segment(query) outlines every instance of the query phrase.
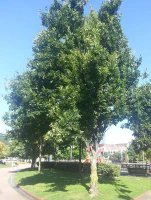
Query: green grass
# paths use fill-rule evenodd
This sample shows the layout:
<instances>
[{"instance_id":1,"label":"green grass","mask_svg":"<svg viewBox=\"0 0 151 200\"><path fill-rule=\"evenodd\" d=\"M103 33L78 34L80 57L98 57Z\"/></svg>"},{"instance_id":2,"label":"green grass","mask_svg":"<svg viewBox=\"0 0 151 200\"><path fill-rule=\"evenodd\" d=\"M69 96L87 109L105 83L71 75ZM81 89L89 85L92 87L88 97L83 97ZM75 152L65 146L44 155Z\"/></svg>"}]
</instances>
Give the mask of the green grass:
<instances>
[{"instance_id":1,"label":"green grass","mask_svg":"<svg viewBox=\"0 0 151 200\"><path fill-rule=\"evenodd\" d=\"M69 173L60 171L52 170L42 170L42 173L38 174L37 171L33 171L29 170L30 171L22 171L17 173L14 178L15 182L29 191L33 194L42 198L45 200L51 200L49 199L58 200L90 200L89 194L88 194L90 178L89 179L89 174L83 174L81 180L78 174L74 173ZM130 200L144 193L151 189L151 179L146 177L122 176L118 178L113 179L111 178L107 178L99 176L99 188L100 194L92 200L117 200L119 199Z\"/></svg>"},{"instance_id":2,"label":"green grass","mask_svg":"<svg viewBox=\"0 0 151 200\"><path fill-rule=\"evenodd\" d=\"M8 164L3 165L5 164L0 164L0 168L6 168L11 166L12 165Z\"/></svg>"}]
</instances>

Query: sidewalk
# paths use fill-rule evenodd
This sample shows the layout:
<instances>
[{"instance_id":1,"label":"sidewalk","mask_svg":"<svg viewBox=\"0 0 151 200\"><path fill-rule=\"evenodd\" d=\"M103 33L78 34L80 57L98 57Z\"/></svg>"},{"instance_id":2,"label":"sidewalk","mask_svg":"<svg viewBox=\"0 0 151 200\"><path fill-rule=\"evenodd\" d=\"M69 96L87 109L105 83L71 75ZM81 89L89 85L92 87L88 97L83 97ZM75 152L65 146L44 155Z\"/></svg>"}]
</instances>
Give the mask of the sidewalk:
<instances>
[{"instance_id":1,"label":"sidewalk","mask_svg":"<svg viewBox=\"0 0 151 200\"><path fill-rule=\"evenodd\" d=\"M134 199L135 200L151 200L151 190L149 191Z\"/></svg>"},{"instance_id":2,"label":"sidewalk","mask_svg":"<svg viewBox=\"0 0 151 200\"><path fill-rule=\"evenodd\" d=\"M22 194L17 191L17 187L12 185L12 179L11 181L12 175L16 172L14 171L18 171L18 170L30 167L30 165L28 164L23 164L15 167L5 168L0 168L0 200L25 200L30 199L25 195L23 196Z\"/></svg>"}]
</instances>

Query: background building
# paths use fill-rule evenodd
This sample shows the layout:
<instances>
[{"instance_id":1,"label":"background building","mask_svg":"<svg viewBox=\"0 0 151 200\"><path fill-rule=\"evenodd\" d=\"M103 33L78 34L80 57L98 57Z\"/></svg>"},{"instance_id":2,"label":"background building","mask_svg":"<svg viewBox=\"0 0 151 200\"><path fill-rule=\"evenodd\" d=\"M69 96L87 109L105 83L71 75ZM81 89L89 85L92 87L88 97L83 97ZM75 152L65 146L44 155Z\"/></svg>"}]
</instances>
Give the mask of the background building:
<instances>
[{"instance_id":1,"label":"background building","mask_svg":"<svg viewBox=\"0 0 151 200\"><path fill-rule=\"evenodd\" d=\"M99 147L98 152L100 152L102 154L106 153L113 154L117 152L121 152L121 153L127 150L127 149L129 145L128 143L121 143L119 144L99 144Z\"/></svg>"}]
</instances>

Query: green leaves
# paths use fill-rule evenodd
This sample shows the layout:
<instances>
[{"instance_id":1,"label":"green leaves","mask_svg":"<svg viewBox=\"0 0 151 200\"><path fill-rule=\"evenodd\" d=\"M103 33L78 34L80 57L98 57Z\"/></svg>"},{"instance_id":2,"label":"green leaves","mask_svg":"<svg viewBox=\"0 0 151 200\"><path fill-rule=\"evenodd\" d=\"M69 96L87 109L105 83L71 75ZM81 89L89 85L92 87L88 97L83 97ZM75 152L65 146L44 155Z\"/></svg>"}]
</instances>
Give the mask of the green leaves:
<instances>
[{"instance_id":1,"label":"green leaves","mask_svg":"<svg viewBox=\"0 0 151 200\"><path fill-rule=\"evenodd\" d=\"M69 121L75 121L77 125L75 129L83 132L84 137L89 138L94 134L103 133L110 124L115 124L120 120L124 119L126 115L129 96L133 91L138 81L139 73L138 68L142 60L137 60L131 55L131 51L128 46L128 42L124 35L120 22L120 18L118 14L118 9L123 1L117 0L107 1L103 3L98 14L92 9L88 16L83 17L83 7L87 1L78 1L68 1L63 4L55 0L48 12L41 15L43 24L46 28L37 41L35 41L34 51L35 57L28 65L37 72L38 84L40 88L45 87L45 90L51 91L51 99L47 105L49 105L49 115L53 116L51 127L58 132L62 133L66 130L68 132L66 127ZM70 113L71 109L75 115L69 115L64 113ZM63 138L63 134L59 136Z\"/></svg>"},{"instance_id":2,"label":"green leaves","mask_svg":"<svg viewBox=\"0 0 151 200\"><path fill-rule=\"evenodd\" d=\"M151 84L149 83L144 84L146 85L142 85L140 86L136 89L131 97L131 103L129 106L128 115L129 119L129 123L127 125L129 124L130 129L133 131L133 134L135 137L134 145L137 152L137 147L139 150L145 150L150 147L151 143L150 137L151 127L151 117L150 119L151 113ZM139 145L139 149L138 147Z\"/></svg>"},{"instance_id":3,"label":"green leaves","mask_svg":"<svg viewBox=\"0 0 151 200\"><path fill-rule=\"evenodd\" d=\"M67 146L73 142L80 138L84 140L95 140L98 136L102 137L108 126L112 124L116 124L125 118L128 111L128 106L132 94L138 82L139 74L138 68L141 62L141 58L137 60L132 55L120 23L120 18L118 14L118 9L122 2L121 0L104 1L98 13L93 10L86 16L82 15L87 0L70 0L65 2L54 0L54 1L47 13L41 12L41 17L44 30L34 39L33 54L33 59L29 61L27 72L22 75L17 75L10 85L10 92L6 99L10 106L10 119L12 128L12 132L16 132L21 139L27 139L35 143L40 140L53 140L55 145L66 143Z\"/></svg>"}]
</instances>

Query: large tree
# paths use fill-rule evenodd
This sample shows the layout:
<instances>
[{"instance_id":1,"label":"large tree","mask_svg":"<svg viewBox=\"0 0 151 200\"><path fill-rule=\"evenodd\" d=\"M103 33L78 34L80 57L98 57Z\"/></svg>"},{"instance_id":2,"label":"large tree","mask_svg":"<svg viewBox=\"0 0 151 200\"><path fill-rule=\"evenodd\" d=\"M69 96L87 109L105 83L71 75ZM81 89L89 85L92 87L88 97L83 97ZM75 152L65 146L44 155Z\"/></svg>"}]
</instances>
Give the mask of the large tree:
<instances>
[{"instance_id":1,"label":"large tree","mask_svg":"<svg viewBox=\"0 0 151 200\"><path fill-rule=\"evenodd\" d=\"M90 12L86 17L84 14L84 6L88 0L72 0L60 1L54 0L54 1L47 13L41 12L42 23L44 27L43 31L35 38L33 49L33 58L29 63L31 77L27 83L32 89L28 91L23 86L21 91L23 98L23 120L24 118L24 112L28 114L28 131L31 126L35 131L34 133L39 140L41 135L48 140L52 140L56 146L60 144L72 145L74 141L85 141L90 146L89 151L89 155L91 162L91 172L90 195L94 196L98 194L98 180L96 164L97 156L97 144L110 124L115 124L124 119L126 115L128 100L138 82L139 72L138 68L142 59L136 60L132 54L125 36L121 27L118 10L122 2L121 0L115 0L105 1L97 14L92 8ZM46 125L46 131L42 128L45 121ZM28 100L27 102L25 92L27 93Z\"/></svg>"},{"instance_id":2,"label":"large tree","mask_svg":"<svg viewBox=\"0 0 151 200\"><path fill-rule=\"evenodd\" d=\"M96 149L96 143L102 138L103 134L111 124L115 124L126 117L127 101L132 93L138 82L139 72L138 68L141 62L141 58L137 60L132 54L127 41L120 24L120 17L118 10L122 2L121 0L117 0L105 1L97 14L93 9L87 16L84 16L84 10L85 0L69 1L64 2L55 0L47 13L42 13L41 15L43 26L46 28L36 37L33 49L34 57L29 63L30 69L36 71L38 80L41 86L51 90L51 103L49 111L54 120L50 123L51 129L47 136L55 139L60 142L69 138L85 138L91 147L89 154L91 161L91 175L90 194L93 196L98 194L98 180L96 166L96 160L97 156ZM52 102L54 103L52 107Z\"/></svg>"}]
</instances>

